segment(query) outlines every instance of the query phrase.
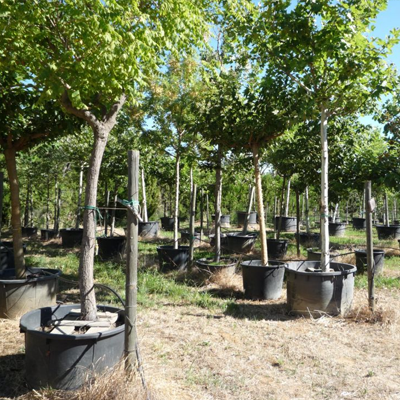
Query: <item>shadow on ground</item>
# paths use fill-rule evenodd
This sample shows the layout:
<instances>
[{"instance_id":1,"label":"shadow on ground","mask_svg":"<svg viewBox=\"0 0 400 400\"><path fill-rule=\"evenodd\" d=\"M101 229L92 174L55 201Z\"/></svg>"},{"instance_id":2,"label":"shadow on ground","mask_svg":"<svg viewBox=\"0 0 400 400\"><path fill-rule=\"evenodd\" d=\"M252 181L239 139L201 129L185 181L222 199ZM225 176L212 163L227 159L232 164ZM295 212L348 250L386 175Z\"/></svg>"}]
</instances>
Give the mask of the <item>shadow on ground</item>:
<instances>
[{"instance_id":1,"label":"shadow on ground","mask_svg":"<svg viewBox=\"0 0 400 400\"><path fill-rule=\"evenodd\" d=\"M11 354L13 355L0 356L0 398L12 398L20 396L30 391L26 386L25 379L25 375L24 354Z\"/></svg>"}]
</instances>

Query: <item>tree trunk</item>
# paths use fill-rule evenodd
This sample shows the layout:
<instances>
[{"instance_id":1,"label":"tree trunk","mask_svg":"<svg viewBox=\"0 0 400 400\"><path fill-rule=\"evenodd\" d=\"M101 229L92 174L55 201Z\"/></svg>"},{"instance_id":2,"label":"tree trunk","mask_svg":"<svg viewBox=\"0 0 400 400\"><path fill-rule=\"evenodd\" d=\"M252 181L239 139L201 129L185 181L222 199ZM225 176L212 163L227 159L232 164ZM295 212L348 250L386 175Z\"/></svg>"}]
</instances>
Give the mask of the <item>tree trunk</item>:
<instances>
[{"instance_id":1,"label":"tree trunk","mask_svg":"<svg viewBox=\"0 0 400 400\"><path fill-rule=\"evenodd\" d=\"M108 189L108 185L106 181L105 186L105 206L106 208L104 212L104 234L107 238L108 230L108 222L109 210L108 210L110 202L110 192Z\"/></svg>"},{"instance_id":2,"label":"tree trunk","mask_svg":"<svg viewBox=\"0 0 400 400\"><path fill-rule=\"evenodd\" d=\"M87 174L85 201L85 207L83 219L83 234L79 267L80 285L81 313L84 320L96 320L97 314L94 287L93 269L96 238L96 227L97 215L96 210L89 208L96 207L97 199L97 187L101 164L109 132L112 129L107 129L103 126L93 127L94 138L94 142Z\"/></svg>"},{"instance_id":3,"label":"tree trunk","mask_svg":"<svg viewBox=\"0 0 400 400\"><path fill-rule=\"evenodd\" d=\"M30 200L30 177L28 177L27 188L25 201L24 220L24 227L28 227L29 225L29 218Z\"/></svg>"},{"instance_id":4,"label":"tree trunk","mask_svg":"<svg viewBox=\"0 0 400 400\"><path fill-rule=\"evenodd\" d=\"M144 170L142 167L141 181L142 179L142 205L143 203L142 212L142 216L143 222L148 222L147 205L146 191L145 182L145 177Z\"/></svg>"},{"instance_id":5,"label":"tree trunk","mask_svg":"<svg viewBox=\"0 0 400 400\"><path fill-rule=\"evenodd\" d=\"M332 220L333 224L334 223L336 222L337 214L338 216L339 203L336 203L335 206L333 215Z\"/></svg>"},{"instance_id":6,"label":"tree trunk","mask_svg":"<svg viewBox=\"0 0 400 400\"><path fill-rule=\"evenodd\" d=\"M214 239L215 243L214 248L214 261L219 263L221 252L221 213L222 191L222 151L219 145L217 156L216 175L215 198L215 226L214 235L215 233Z\"/></svg>"},{"instance_id":7,"label":"tree trunk","mask_svg":"<svg viewBox=\"0 0 400 400\"><path fill-rule=\"evenodd\" d=\"M259 221L259 230L261 246L261 259L262 265L268 265L268 260L267 241L265 221L264 208L263 202L262 183L260 168L259 157L259 145L253 145L252 149L253 153L253 159L255 176L256 194L258 211Z\"/></svg>"},{"instance_id":8,"label":"tree trunk","mask_svg":"<svg viewBox=\"0 0 400 400\"><path fill-rule=\"evenodd\" d=\"M320 206L321 238L321 267L323 272L328 272L330 268L329 234L328 187L328 151L327 128L327 119L325 106L322 104L321 111L321 182L321 202Z\"/></svg>"},{"instance_id":9,"label":"tree trunk","mask_svg":"<svg viewBox=\"0 0 400 400\"><path fill-rule=\"evenodd\" d=\"M60 216L61 202L61 196L62 190L60 186L57 191L56 206L56 211L55 209L56 214L55 219L56 230L58 233L59 227Z\"/></svg>"},{"instance_id":10,"label":"tree trunk","mask_svg":"<svg viewBox=\"0 0 400 400\"><path fill-rule=\"evenodd\" d=\"M287 217L289 216L289 211L290 195L290 191L291 179L289 178L287 182L286 199L285 209L285 213L284 216Z\"/></svg>"},{"instance_id":11,"label":"tree trunk","mask_svg":"<svg viewBox=\"0 0 400 400\"><path fill-rule=\"evenodd\" d=\"M173 236L174 244L174 249L178 249L179 245L178 240L178 227L179 215L179 211L180 179L180 157L179 150L176 154L175 175L175 197L174 218L174 232Z\"/></svg>"},{"instance_id":12,"label":"tree trunk","mask_svg":"<svg viewBox=\"0 0 400 400\"><path fill-rule=\"evenodd\" d=\"M282 223L283 209L284 194L285 188L286 178L284 175L282 186L280 203L279 214L279 220L278 224L277 235L276 237L279 241L281 229Z\"/></svg>"},{"instance_id":13,"label":"tree trunk","mask_svg":"<svg viewBox=\"0 0 400 400\"><path fill-rule=\"evenodd\" d=\"M16 164L16 150L13 148L7 148L5 151L5 158L10 188L11 202L11 219L13 243L14 258L15 262L16 277L19 279L24 279L26 275L25 272L25 264L23 252L23 244L21 228L21 216L19 192L19 185Z\"/></svg>"},{"instance_id":14,"label":"tree trunk","mask_svg":"<svg viewBox=\"0 0 400 400\"><path fill-rule=\"evenodd\" d=\"M385 202L384 200L385 206L385 218L386 226L390 226L389 209L388 195L386 191L385 193Z\"/></svg>"},{"instance_id":15,"label":"tree trunk","mask_svg":"<svg viewBox=\"0 0 400 400\"><path fill-rule=\"evenodd\" d=\"M49 213L50 195L50 180L49 173L48 171L47 180L47 191L46 208L46 228L48 231L49 227Z\"/></svg>"},{"instance_id":16,"label":"tree trunk","mask_svg":"<svg viewBox=\"0 0 400 400\"><path fill-rule=\"evenodd\" d=\"M368 277L368 297L369 307L372 312L376 311L375 310L375 306L374 283L374 267L373 250L372 215L373 210L372 210L370 202L371 200L371 181L367 181L365 184L365 191L364 189L365 197L366 223L367 255Z\"/></svg>"},{"instance_id":17,"label":"tree trunk","mask_svg":"<svg viewBox=\"0 0 400 400\"><path fill-rule=\"evenodd\" d=\"M116 216L115 218L116 212L116 210L118 202L118 184L119 183L115 182L114 191L114 207L112 210L111 224L110 231L110 236L113 237L115 232L115 224Z\"/></svg>"},{"instance_id":18,"label":"tree trunk","mask_svg":"<svg viewBox=\"0 0 400 400\"><path fill-rule=\"evenodd\" d=\"M75 228L78 229L80 225L81 205L82 201L83 183L83 167L82 165L80 169L79 182L78 201L77 207L76 220Z\"/></svg>"},{"instance_id":19,"label":"tree trunk","mask_svg":"<svg viewBox=\"0 0 400 400\"><path fill-rule=\"evenodd\" d=\"M296 213L297 217L296 226L296 234L297 232L296 239L297 256L299 259L301 254L300 251L300 196L299 191L300 190L296 189Z\"/></svg>"},{"instance_id":20,"label":"tree trunk","mask_svg":"<svg viewBox=\"0 0 400 400\"><path fill-rule=\"evenodd\" d=\"M1 238L2 222L3 212L2 214L3 209L3 205L4 189L4 173L2 172L0 172L0 240Z\"/></svg>"},{"instance_id":21,"label":"tree trunk","mask_svg":"<svg viewBox=\"0 0 400 400\"><path fill-rule=\"evenodd\" d=\"M305 189L304 197L305 209L305 218L306 232L309 233L310 233L310 229L309 212L309 189L308 184Z\"/></svg>"},{"instance_id":22,"label":"tree trunk","mask_svg":"<svg viewBox=\"0 0 400 400\"><path fill-rule=\"evenodd\" d=\"M249 189L248 206L246 212L244 224L242 231L243 234L247 234L248 226L249 219L252 206L253 202L254 194L254 190L255 190L253 185L251 185L250 184Z\"/></svg>"}]
</instances>

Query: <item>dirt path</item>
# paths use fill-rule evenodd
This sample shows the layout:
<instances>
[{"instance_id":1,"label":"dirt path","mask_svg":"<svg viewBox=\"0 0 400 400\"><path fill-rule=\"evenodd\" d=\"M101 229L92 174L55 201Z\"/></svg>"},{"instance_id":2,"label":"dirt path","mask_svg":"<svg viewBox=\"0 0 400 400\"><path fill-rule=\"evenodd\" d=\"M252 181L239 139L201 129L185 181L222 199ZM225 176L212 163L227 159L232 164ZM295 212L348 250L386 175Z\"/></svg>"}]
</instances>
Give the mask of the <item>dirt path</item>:
<instances>
[{"instance_id":1,"label":"dirt path","mask_svg":"<svg viewBox=\"0 0 400 400\"><path fill-rule=\"evenodd\" d=\"M241 306L252 319L210 313L196 308L166 306L143 313L140 317L138 329L141 340L141 350L148 381L160 399L194 399L198 400L225 399L255 400L278 399L400 399L400 340L398 312L400 301L398 292L379 290L380 303L385 305L378 315L379 322L365 323L366 292L357 290L354 305L355 315L359 312L358 318L346 319L325 317L318 319L291 318L273 311L284 309L285 298L271 306L268 302L242 302Z\"/></svg>"}]
</instances>

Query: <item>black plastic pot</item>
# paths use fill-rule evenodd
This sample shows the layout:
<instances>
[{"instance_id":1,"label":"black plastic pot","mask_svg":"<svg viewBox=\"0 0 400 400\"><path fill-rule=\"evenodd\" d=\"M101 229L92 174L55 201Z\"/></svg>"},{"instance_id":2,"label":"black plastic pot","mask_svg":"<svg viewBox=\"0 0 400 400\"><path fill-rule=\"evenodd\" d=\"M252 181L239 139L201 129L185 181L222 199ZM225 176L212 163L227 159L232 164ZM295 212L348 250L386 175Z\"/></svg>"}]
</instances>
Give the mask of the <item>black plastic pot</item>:
<instances>
[{"instance_id":1,"label":"black plastic pot","mask_svg":"<svg viewBox=\"0 0 400 400\"><path fill-rule=\"evenodd\" d=\"M196 266L200 269L207 272L211 273L222 272L228 275L233 275L236 271L237 263L237 259L227 258L223 258L221 257L219 262L215 264L212 259L203 258L196 261Z\"/></svg>"},{"instance_id":2,"label":"black plastic pot","mask_svg":"<svg viewBox=\"0 0 400 400\"><path fill-rule=\"evenodd\" d=\"M70 248L81 245L83 236L83 229L79 228L78 229L70 228L65 228L67 229L62 229L60 230L60 234L62 241L62 246L66 248Z\"/></svg>"},{"instance_id":3,"label":"black plastic pot","mask_svg":"<svg viewBox=\"0 0 400 400\"><path fill-rule=\"evenodd\" d=\"M288 262L286 267L287 283L287 301L289 309L292 314L307 316L320 316L324 314L335 315L345 314L349 312L352 304L354 287L354 277L357 270L355 266L348 264L332 262L329 264L333 272L310 272L306 270L309 268L317 269L321 267L319 261L299 261L295 262Z\"/></svg>"},{"instance_id":4,"label":"black plastic pot","mask_svg":"<svg viewBox=\"0 0 400 400\"><path fill-rule=\"evenodd\" d=\"M56 303L56 296L58 288L58 279L61 273L59 270L34 268L27 268L27 277L24 279L17 279L15 276L15 269L6 269L0 272L0 318L8 318L13 319L18 318L25 313L36 308L53 305Z\"/></svg>"},{"instance_id":5,"label":"black plastic pot","mask_svg":"<svg viewBox=\"0 0 400 400\"><path fill-rule=\"evenodd\" d=\"M345 234L346 227L346 223L338 223L340 222L332 223L330 221L329 226L329 235L332 236L339 237L343 237Z\"/></svg>"},{"instance_id":6,"label":"black plastic pot","mask_svg":"<svg viewBox=\"0 0 400 400\"><path fill-rule=\"evenodd\" d=\"M23 238L24 237L32 237L37 235L37 227L22 227L21 229Z\"/></svg>"},{"instance_id":7,"label":"black plastic pot","mask_svg":"<svg viewBox=\"0 0 400 400\"><path fill-rule=\"evenodd\" d=\"M279 230L279 222L281 219L281 231L284 232L296 232L297 228L297 219L298 218L294 217L276 216L274 221L275 230Z\"/></svg>"},{"instance_id":8,"label":"black plastic pot","mask_svg":"<svg viewBox=\"0 0 400 400\"><path fill-rule=\"evenodd\" d=\"M160 270L168 270L175 269L181 271L186 270L188 264L189 258L189 246L179 246L177 250L172 246L158 246L157 249L159 260Z\"/></svg>"},{"instance_id":9,"label":"black plastic pot","mask_svg":"<svg viewBox=\"0 0 400 400\"><path fill-rule=\"evenodd\" d=\"M14 269L15 267L14 257L13 246L13 242L8 242L0 241L0 272L6 269ZM25 255L27 249L27 245L23 242L23 251Z\"/></svg>"},{"instance_id":10,"label":"black plastic pot","mask_svg":"<svg viewBox=\"0 0 400 400\"><path fill-rule=\"evenodd\" d=\"M357 230L361 230L366 229L366 220L365 218L353 217L352 220L353 228Z\"/></svg>"},{"instance_id":11,"label":"black plastic pot","mask_svg":"<svg viewBox=\"0 0 400 400\"><path fill-rule=\"evenodd\" d=\"M267 245L268 257L273 260L278 260L284 258L286 255L288 247L288 240L284 239L269 239L268 237L267 241Z\"/></svg>"},{"instance_id":12,"label":"black plastic pot","mask_svg":"<svg viewBox=\"0 0 400 400\"><path fill-rule=\"evenodd\" d=\"M255 243L257 239L257 233L249 233L245 234L238 232L240 233L228 233L226 238L226 242L224 246L227 251L229 252L242 254L246 254L252 251Z\"/></svg>"},{"instance_id":13,"label":"black plastic pot","mask_svg":"<svg viewBox=\"0 0 400 400\"><path fill-rule=\"evenodd\" d=\"M181 231L181 243L189 243L190 241L190 232L186 231ZM194 244L197 245L201 244L200 237L200 233L196 232L194 234Z\"/></svg>"},{"instance_id":14,"label":"black plastic pot","mask_svg":"<svg viewBox=\"0 0 400 400\"><path fill-rule=\"evenodd\" d=\"M126 240L125 236L116 236L112 237L97 237L98 249L98 256L103 260L107 260L112 259L116 257L120 258L124 250L124 247Z\"/></svg>"},{"instance_id":15,"label":"black plastic pot","mask_svg":"<svg viewBox=\"0 0 400 400\"><path fill-rule=\"evenodd\" d=\"M385 254L384 250L378 249L373 249L374 269L374 274L379 275L382 273L384 265L384 258ZM367 254L366 250L355 250L356 261L357 273L363 274L367 269Z\"/></svg>"},{"instance_id":16,"label":"black plastic pot","mask_svg":"<svg viewBox=\"0 0 400 400\"><path fill-rule=\"evenodd\" d=\"M243 211L237 211L237 222L238 226L244 226L247 215L247 212ZM258 217L258 213L254 211L251 211L249 215L249 219L248 223L249 225L253 225L257 224Z\"/></svg>"},{"instance_id":17,"label":"black plastic pot","mask_svg":"<svg viewBox=\"0 0 400 400\"><path fill-rule=\"evenodd\" d=\"M245 298L255 300L273 300L277 299L281 296L285 267L286 264L278 261L269 261L268 266L264 266L260 260L251 260L249 261L245 261L241 263L243 279L243 285Z\"/></svg>"},{"instance_id":18,"label":"black plastic pot","mask_svg":"<svg viewBox=\"0 0 400 400\"><path fill-rule=\"evenodd\" d=\"M41 229L41 240L46 241L50 240L57 237L58 236L58 232L56 230L50 229Z\"/></svg>"},{"instance_id":19,"label":"black plastic pot","mask_svg":"<svg viewBox=\"0 0 400 400\"><path fill-rule=\"evenodd\" d=\"M300 232L299 235L299 241L301 245L307 248L310 247L320 247L321 239L320 233L315 233L309 232L311 233L304 232ZM295 235L297 238L297 233Z\"/></svg>"},{"instance_id":20,"label":"black plastic pot","mask_svg":"<svg viewBox=\"0 0 400 400\"><path fill-rule=\"evenodd\" d=\"M159 225L158 221L149 221L147 222L139 222L138 231L139 236L146 238L153 238L158 236Z\"/></svg>"},{"instance_id":21,"label":"black plastic pot","mask_svg":"<svg viewBox=\"0 0 400 400\"><path fill-rule=\"evenodd\" d=\"M388 226L380 225L382 226L378 225L376 227L378 235L378 239L381 240L399 239L400 237L400 225L392 225Z\"/></svg>"},{"instance_id":22,"label":"black plastic pot","mask_svg":"<svg viewBox=\"0 0 400 400\"><path fill-rule=\"evenodd\" d=\"M221 225L226 227L230 225L230 215L225 215L221 214L220 219L220 221ZM215 214L212 214L212 220L215 221Z\"/></svg>"},{"instance_id":23,"label":"black plastic pot","mask_svg":"<svg viewBox=\"0 0 400 400\"><path fill-rule=\"evenodd\" d=\"M166 231L173 231L174 229L174 218L172 217L161 217L161 221L162 229L164 229ZM179 228L179 218L178 220L178 230Z\"/></svg>"},{"instance_id":24,"label":"black plastic pot","mask_svg":"<svg viewBox=\"0 0 400 400\"><path fill-rule=\"evenodd\" d=\"M80 305L60 305L53 307L48 307L37 309L26 314L21 318L20 325L21 332L25 332L25 360L27 385L32 389L39 389L45 387L64 390L74 390L79 388L93 375L98 375L114 366L122 359L124 351L124 316L123 311L113 307L103 306L98 306L99 311L118 312L117 327L100 333L65 335L45 332L40 329L47 326L51 320L63 319L72 309L79 309Z\"/></svg>"}]
</instances>

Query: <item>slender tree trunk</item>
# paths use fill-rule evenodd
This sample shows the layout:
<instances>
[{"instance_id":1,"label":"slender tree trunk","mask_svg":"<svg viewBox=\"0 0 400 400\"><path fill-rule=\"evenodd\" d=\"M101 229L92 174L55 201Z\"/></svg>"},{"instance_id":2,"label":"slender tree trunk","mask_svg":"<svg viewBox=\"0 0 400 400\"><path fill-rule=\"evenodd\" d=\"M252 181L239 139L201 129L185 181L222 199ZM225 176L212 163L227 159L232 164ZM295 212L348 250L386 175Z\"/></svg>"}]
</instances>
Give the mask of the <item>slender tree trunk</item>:
<instances>
[{"instance_id":1,"label":"slender tree trunk","mask_svg":"<svg viewBox=\"0 0 400 400\"><path fill-rule=\"evenodd\" d=\"M289 178L287 182L286 199L285 212L284 216L287 217L289 216L289 212L290 196L290 191L291 179Z\"/></svg>"},{"instance_id":2,"label":"slender tree trunk","mask_svg":"<svg viewBox=\"0 0 400 400\"><path fill-rule=\"evenodd\" d=\"M339 203L336 203L335 206L333 214L332 221L334 224L336 221L337 215L338 213Z\"/></svg>"},{"instance_id":3,"label":"slender tree trunk","mask_svg":"<svg viewBox=\"0 0 400 400\"><path fill-rule=\"evenodd\" d=\"M105 206L106 208L104 214L104 233L107 238L108 230L108 222L109 210L108 210L110 203L110 192L108 189L108 185L106 181L105 186Z\"/></svg>"},{"instance_id":4,"label":"slender tree trunk","mask_svg":"<svg viewBox=\"0 0 400 400\"><path fill-rule=\"evenodd\" d=\"M192 187L191 196L190 208L189 227L190 242L189 251L189 263L191 269L193 267L194 257L194 251L195 229L195 221L196 207L197 185L193 183Z\"/></svg>"},{"instance_id":5,"label":"slender tree trunk","mask_svg":"<svg viewBox=\"0 0 400 400\"><path fill-rule=\"evenodd\" d=\"M305 216L306 232L309 233L310 233L310 229L309 210L309 189L308 184L305 189L304 197L305 205Z\"/></svg>"},{"instance_id":6,"label":"slender tree trunk","mask_svg":"<svg viewBox=\"0 0 400 400\"><path fill-rule=\"evenodd\" d=\"M301 254L300 253L300 195L298 189L296 189L296 212L297 216L296 227L296 233L297 231L296 239L297 257L299 258Z\"/></svg>"},{"instance_id":7,"label":"slender tree trunk","mask_svg":"<svg viewBox=\"0 0 400 400\"><path fill-rule=\"evenodd\" d=\"M75 228L78 229L80 225L81 207L82 202L83 182L83 164L80 169L79 181L78 200L76 217L76 221Z\"/></svg>"},{"instance_id":8,"label":"slender tree trunk","mask_svg":"<svg viewBox=\"0 0 400 400\"><path fill-rule=\"evenodd\" d=\"M267 239L265 221L264 209L262 187L262 179L260 170L259 153L259 146L254 144L252 148L253 154L253 160L255 176L256 192L259 220L259 230L261 246L261 259L262 265L268 265L268 260Z\"/></svg>"},{"instance_id":9,"label":"slender tree trunk","mask_svg":"<svg viewBox=\"0 0 400 400\"><path fill-rule=\"evenodd\" d=\"M222 151L219 145L217 156L216 175L215 198L215 226L214 235L215 233L214 239L215 243L214 250L214 261L219 263L221 252L221 213L222 191Z\"/></svg>"},{"instance_id":10,"label":"slender tree trunk","mask_svg":"<svg viewBox=\"0 0 400 400\"><path fill-rule=\"evenodd\" d=\"M209 205L209 197L207 192L206 197L206 222L207 230L207 234L209 234L210 230L210 222Z\"/></svg>"},{"instance_id":11,"label":"slender tree trunk","mask_svg":"<svg viewBox=\"0 0 400 400\"><path fill-rule=\"evenodd\" d=\"M396 223L394 222L397 218L397 200L395 197L393 200L393 221L394 225Z\"/></svg>"},{"instance_id":12,"label":"slender tree trunk","mask_svg":"<svg viewBox=\"0 0 400 400\"><path fill-rule=\"evenodd\" d=\"M365 202L365 194L366 190L364 188L362 196L361 209L360 217L363 217L365 214L366 207Z\"/></svg>"},{"instance_id":13,"label":"slender tree trunk","mask_svg":"<svg viewBox=\"0 0 400 400\"><path fill-rule=\"evenodd\" d=\"M53 228L57 233L58 231L57 218L57 214L58 196L58 178L56 174L55 178L54 187L54 217Z\"/></svg>"},{"instance_id":14,"label":"slender tree trunk","mask_svg":"<svg viewBox=\"0 0 400 400\"><path fill-rule=\"evenodd\" d=\"M179 210L179 206L180 184L180 155L179 150L176 154L175 175L175 197L174 218L174 232L173 236L174 244L174 249L178 249L179 245L178 240L178 232Z\"/></svg>"},{"instance_id":15,"label":"slender tree trunk","mask_svg":"<svg viewBox=\"0 0 400 400\"><path fill-rule=\"evenodd\" d=\"M389 209L388 195L386 191L385 194L385 210L386 226L390 226Z\"/></svg>"},{"instance_id":16,"label":"slender tree trunk","mask_svg":"<svg viewBox=\"0 0 400 400\"><path fill-rule=\"evenodd\" d=\"M118 195L118 183L115 183L114 190L114 207L112 210L111 224L110 231L110 236L113 237L115 232L115 218L116 210L118 202L117 203Z\"/></svg>"},{"instance_id":17,"label":"slender tree trunk","mask_svg":"<svg viewBox=\"0 0 400 400\"><path fill-rule=\"evenodd\" d=\"M50 195L50 180L49 173L48 171L47 178L47 191L46 208L46 228L48 231L49 227L49 213Z\"/></svg>"},{"instance_id":18,"label":"slender tree trunk","mask_svg":"<svg viewBox=\"0 0 400 400\"><path fill-rule=\"evenodd\" d=\"M325 106L322 104L321 111L321 201L320 206L321 238L321 267L323 272L328 272L330 268L329 234L329 225L328 192L328 150L327 127L327 119Z\"/></svg>"},{"instance_id":19,"label":"slender tree trunk","mask_svg":"<svg viewBox=\"0 0 400 400\"><path fill-rule=\"evenodd\" d=\"M252 206L253 202L254 194L254 186L250 185L249 190L248 206L246 212L244 224L242 231L243 234L247 234L249 219Z\"/></svg>"},{"instance_id":20,"label":"slender tree trunk","mask_svg":"<svg viewBox=\"0 0 400 400\"><path fill-rule=\"evenodd\" d=\"M59 227L60 216L61 204L61 196L62 190L60 186L57 191L56 208L56 216L55 218L56 230L58 233Z\"/></svg>"},{"instance_id":21,"label":"slender tree trunk","mask_svg":"<svg viewBox=\"0 0 400 400\"><path fill-rule=\"evenodd\" d=\"M13 243L14 259L15 261L16 277L20 279L24 279L26 275L25 270L25 264L23 252L23 244L21 226L21 216L19 192L19 185L16 164L16 150L13 148L7 148L5 151L5 158L10 188L11 202L11 219Z\"/></svg>"},{"instance_id":22,"label":"slender tree trunk","mask_svg":"<svg viewBox=\"0 0 400 400\"><path fill-rule=\"evenodd\" d=\"M203 189L201 189L200 192L200 242L202 243L204 232L203 233L204 224L204 220L203 222L204 216L204 196Z\"/></svg>"},{"instance_id":23,"label":"slender tree trunk","mask_svg":"<svg viewBox=\"0 0 400 400\"><path fill-rule=\"evenodd\" d=\"M142 202L143 206L142 207L142 216L143 222L148 222L147 205L146 190L145 183L145 179L144 170L142 167L141 181L142 179Z\"/></svg>"},{"instance_id":24,"label":"slender tree trunk","mask_svg":"<svg viewBox=\"0 0 400 400\"><path fill-rule=\"evenodd\" d=\"M283 181L281 193L280 207L279 212L279 217L277 229L277 238L279 241L281 231L282 223L283 210L284 194L286 181L286 177L284 175Z\"/></svg>"},{"instance_id":25,"label":"slender tree trunk","mask_svg":"<svg viewBox=\"0 0 400 400\"><path fill-rule=\"evenodd\" d=\"M79 267L81 308L81 312L83 320L96 320L97 316L96 301L94 289L94 283L93 270L96 239L96 227L97 215L96 210L88 208L97 206L97 187L101 164L102 159L107 141L109 131L103 127L93 127L94 138L94 142L87 174L85 198L85 207L83 219L83 235Z\"/></svg>"},{"instance_id":26,"label":"slender tree trunk","mask_svg":"<svg viewBox=\"0 0 400 400\"><path fill-rule=\"evenodd\" d=\"M365 184L365 189L364 191L365 195L366 217L366 223L367 255L368 277L368 295L369 307L372 312L375 310L374 282L374 270L373 247L372 220L372 211L370 203L371 197L371 181L367 181Z\"/></svg>"},{"instance_id":27,"label":"slender tree trunk","mask_svg":"<svg viewBox=\"0 0 400 400\"><path fill-rule=\"evenodd\" d=\"M30 177L28 177L27 188L25 201L24 220L24 227L28 227L29 225L29 218L30 200L30 185L31 187L30 181Z\"/></svg>"}]
</instances>

